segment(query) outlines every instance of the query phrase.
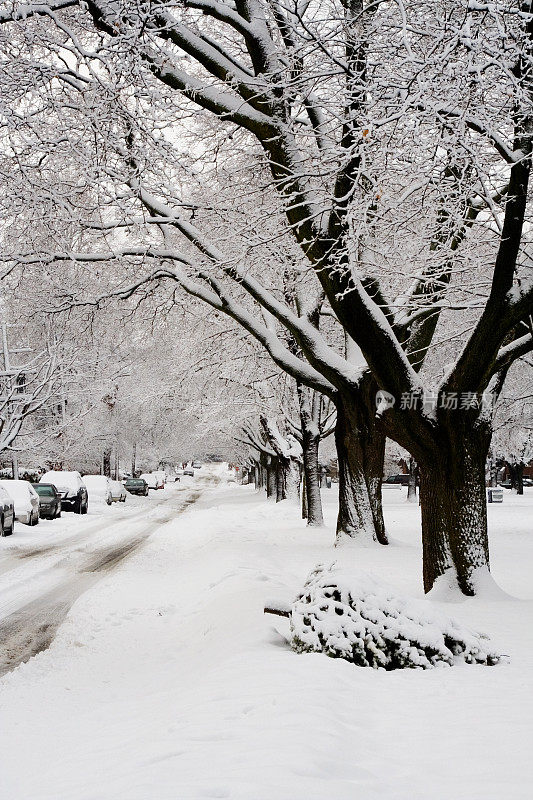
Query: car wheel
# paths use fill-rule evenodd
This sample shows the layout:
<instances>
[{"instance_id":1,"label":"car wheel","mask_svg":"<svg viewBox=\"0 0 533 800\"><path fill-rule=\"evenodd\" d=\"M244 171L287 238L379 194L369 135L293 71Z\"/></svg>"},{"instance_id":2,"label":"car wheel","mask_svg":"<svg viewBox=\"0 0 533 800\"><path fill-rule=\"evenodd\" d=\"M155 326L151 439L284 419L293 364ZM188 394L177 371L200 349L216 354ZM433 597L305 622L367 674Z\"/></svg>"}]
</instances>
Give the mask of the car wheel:
<instances>
[{"instance_id":1,"label":"car wheel","mask_svg":"<svg viewBox=\"0 0 533 800\"><path fill-rule=\"evenodd\" d=\"M0 537L4 537L7 534L4 528L4 521L2 517L0 517Z\"/></svg>"},{"instance_id":2,"label":"car wheel","mask_svg":"<svg viewBox=\"0 0 533 800\"><path fill-rule=\"evenodd\" d=\"M88 510L88 502L84 504L81 509L81 514L87 514Z\"/></svg>"},{"instance_id":3,"label":"car wheel","mask_svg":"<svg viewBox=\"0 0 533 800\"><path fill-rule=\"evenodd\" d=\"M78 498L75 502L74 505L74 513L77 514L81 514L82 512L82 504L81 499Z\"/></svg>"},{"instance_id":4,"label":"car wheel","mask_svg":"<svg viewBox=\"0 0 533 800\"><path fill-rule=\"evenodd\" d=\"M4 536L8 536L13 535L14 527L14 520L12 520L11 525L9 528L5 528L3 534Z\"/></svg>"},{"instance_id":5,"label":"car wheel","mask_svg":"<svg viewBox=\"0 0 533 800\"><path fill-rule=\"evenodd\" d=\"M36 526L39 522L39 516L37 511L37 513L33 512L32 515L33 520L31 524L34 526Z\"/></svg>"}]
</instances>

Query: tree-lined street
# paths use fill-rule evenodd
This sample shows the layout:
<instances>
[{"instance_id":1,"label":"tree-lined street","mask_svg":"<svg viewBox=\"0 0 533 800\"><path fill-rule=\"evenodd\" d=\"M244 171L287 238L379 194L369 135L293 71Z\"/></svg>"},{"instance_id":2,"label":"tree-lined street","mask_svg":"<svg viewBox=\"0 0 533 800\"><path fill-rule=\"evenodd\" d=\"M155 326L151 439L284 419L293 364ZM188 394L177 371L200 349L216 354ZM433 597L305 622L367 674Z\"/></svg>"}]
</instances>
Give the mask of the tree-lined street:
<instances>
[{"instance_id":1,"label":"tree-lined street","mask_svg":"<svg viewBox=\"0 0 533 800\"><path fill-rule=\"evenodd\" d=\"M37 678L57 698L56 674L71 675L82 706L80 737L68 735L67 704L47 708L37 727L57 722L69 743L65 782L54 795L54 766L40 789L10 773L17 800L215 797L307 800L311 797L442 798L525 798L527 721L523 690L533 654L525 617L530 611L533 467L533 259L531 181L533 150L533 1L412 0L7 0L0 3L0 455L0 667L12 701ZM92 679L78 647L90 656L97 676L110 671L106 714L119 713L114 735L82 755L97 726L101 678ZM288 678L268 687L278 657ZM105 762L102 779L85 776L89 764ZM404 749L412 738L419 765ZM157 711L150 712L152 673ZM290 733L270 738L285 722Z\"/></svg>"}]
</instances>

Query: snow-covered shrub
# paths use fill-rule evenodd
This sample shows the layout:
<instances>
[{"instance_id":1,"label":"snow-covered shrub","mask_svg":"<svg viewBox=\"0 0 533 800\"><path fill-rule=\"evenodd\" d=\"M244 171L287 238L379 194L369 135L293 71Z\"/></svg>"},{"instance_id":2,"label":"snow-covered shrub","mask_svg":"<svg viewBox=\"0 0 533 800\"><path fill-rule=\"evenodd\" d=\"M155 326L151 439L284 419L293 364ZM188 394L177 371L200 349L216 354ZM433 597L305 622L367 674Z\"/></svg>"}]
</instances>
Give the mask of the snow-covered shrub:
<instances>
[{"instance_id":1,"label":"snow-covered shrub","mask_svg":"<svg viewBox=\"0 0 533 800\"><path fill-rule=\"evenodd\" d=\"M342 658L359 665L390 670L400 668L428 668L440 665L452 665L459 659L467 663L495 665L501 657L493 650L487 637L469 630L433 608L429 602L400 596L394 588L363 571L342 569L334 563L328 567L320 564L310 574L303 589L294 603L291 616L292 646L298 652L323 652L331 657Z\"/></svg>"}]
</instances>

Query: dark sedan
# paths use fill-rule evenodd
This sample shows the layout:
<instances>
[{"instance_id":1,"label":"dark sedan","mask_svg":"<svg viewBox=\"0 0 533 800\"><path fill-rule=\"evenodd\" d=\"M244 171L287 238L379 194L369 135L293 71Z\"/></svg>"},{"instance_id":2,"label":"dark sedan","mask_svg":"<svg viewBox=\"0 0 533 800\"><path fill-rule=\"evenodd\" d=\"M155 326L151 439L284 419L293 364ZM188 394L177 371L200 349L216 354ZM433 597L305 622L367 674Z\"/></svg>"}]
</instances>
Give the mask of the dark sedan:
<instances>
[{"instance_id":1,"label":"dark sedan","mask_svg":"<svg viewBox=\"0 0 533 800\"><path fill-rule=\"evenodd\" d=\"M129 493L138 495L147 496L148 494L148 484L144 479L140 478L127 478L124 482L124 486Z\"/></svg>"},{"instance_id":2,"label":"dark sedan","mask_svg":"<svg viewBox=\"0 0 533 800\"><path fill-rule=\"evenodd\" d=\"M409 474L397 474L396 475L392 475L383 480L383 484L392 484L404 486L408 486L409 480Z\"/></svg>"},{"instance_id":3,"label":"dark sedan","mask_svg":"<svg viewBox=\"0 0 533 800\"><path fill-rule=\"evenodd\" d=\"M61 496L53 484L39 483L31 484L39 496L39 517L51 519L61 517L61 511L62 505L61 500Z\"/></svg>"}]
</instances>

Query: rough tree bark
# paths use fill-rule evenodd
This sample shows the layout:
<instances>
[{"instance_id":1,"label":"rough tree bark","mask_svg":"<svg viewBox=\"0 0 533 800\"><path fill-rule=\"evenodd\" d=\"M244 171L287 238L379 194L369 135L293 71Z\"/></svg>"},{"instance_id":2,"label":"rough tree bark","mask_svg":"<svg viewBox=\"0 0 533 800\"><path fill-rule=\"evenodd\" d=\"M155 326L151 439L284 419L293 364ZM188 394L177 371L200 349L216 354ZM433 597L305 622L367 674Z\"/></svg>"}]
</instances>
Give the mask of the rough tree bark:
<instances>
[{"instance_id":1,"label":"rough tree bark","mask_svg":"<svg viewBox=\"0 0 533 800\"><path fill-rule=\"evenodd\" d=\"M498 485L498 474L499 470L498 463L492 456L489 460L489 468L490 486L495 489Z\"/></svg>"},{"instance_id":2,"label":"rough tree bark","mask_svg":"<svg viewBox=\"0 0 533 800\"><path fill-rule=\"evenodd\" d=\"M269 455L266 468L267 472L267 484L266 489L268 498L275 498L276 494L276 467L275 458Z\"/></svg>"},{"instance_id":3,"label":"rough tree bark","mask_svg":"<svg viewBox=\"0 0 533 800\"><path fill-rule=\"evenodd\" d=\"M305 504L306 516L309 526L316 527L321 527L324 523L320 490L319 467L319 446L320 436L319 432L312 429L306 429L302 425L302 440L303 462L304 477L303 484L303 491L305 495Z\"/></svg>"},{"instance_id":4,"label":"rough tree bark","mask_svg":"<svg viewBox=\"0 0 533 800\"><path fill-rule=\"evenodd\" d=\"M110 478L111 478L111 462L112 448L110 445L106 445L103 453L102 466L102 474Z\"/></svg>"},{"instance_id":5,"label":"rough tree bark","mask_svg":"<svg viewBox=\"0 0 533 800\"><path fill-rule=\"evenodd\" d=\"M511 483L511 488L515 490L518 495L523 495L523 478L524 464L516 462L506 462L508 467L509 475Z\"/></svg>"},{"instance_id":6,"label":"rough tree bark","mask_svg":"<svg viewBox=\"0 0 533 800\"><path fill-rule=\"evenodd\" d=\"M321 405L321 398L316 392L312 392L306 387L297 381L297 391L300 421L303 472L302 493L302 514L310 527L320 527L324 525L320 486L319 447L321 435L320 427Z\"/></svg>"},{"instance_id":7,"label":"rough tree bark","mask_svg":"<svg viewBox=\"0 0 533 800\"><path fill-rule=\"evenodd\" d=\"M480 576L489 570L489 556L485 483L486 463L491 434L490 421L482 418L473 421L471 413L456 411L441 416L430 440L426 438L424 444L415 454L420 470L420 493L422 522L423 570L424 590L430 591L441 576L448 574L452 583L458 586L465 595L474 595Z\"/></svg>"},{"instance_id":8,"label":"rough tree bark","mask_svg":"<svg viewBox=\"0 0 533 800\"><path fill-rule=\"evenodd\" d=\"M270 447L276 454L276 502L287 499L299 501L300 473L300 455L296 440L292 437L283 437L274 420L262 415L260 421L264 435Z\"/></svg>"},{"instance_id":9,"label":"rough tree bark","mask_svg":"<svg viewBox=\"0 0 533 800\"><path fill-rule=\"evenodd\" d=\"M375 419L375 401L372 397L371 381L367 380L366 390L354 397L339 395L336 402L337 412L335 435L339 466L339 511L337 523L337 543L341 542L345 536L352 538L374 540L382 544L388 544L383 517L381 491L385 446L385 436Z\"/></svg>"},{"instance_id":10,"label":"rough tree bark","mask_svg":"<svg viewBox=\"0 0 533 800\"><path fill-rule=\"evenodd\" d=\"M256 490L260 490L261 486L260 468L257 461L254 461L254 485Z\"/></svg>"}]
</instances>

